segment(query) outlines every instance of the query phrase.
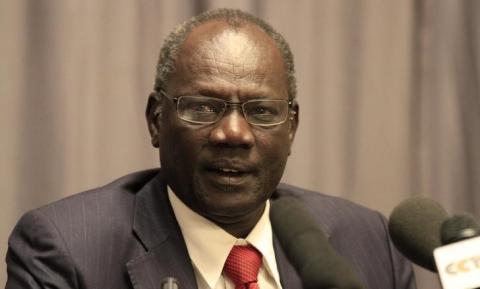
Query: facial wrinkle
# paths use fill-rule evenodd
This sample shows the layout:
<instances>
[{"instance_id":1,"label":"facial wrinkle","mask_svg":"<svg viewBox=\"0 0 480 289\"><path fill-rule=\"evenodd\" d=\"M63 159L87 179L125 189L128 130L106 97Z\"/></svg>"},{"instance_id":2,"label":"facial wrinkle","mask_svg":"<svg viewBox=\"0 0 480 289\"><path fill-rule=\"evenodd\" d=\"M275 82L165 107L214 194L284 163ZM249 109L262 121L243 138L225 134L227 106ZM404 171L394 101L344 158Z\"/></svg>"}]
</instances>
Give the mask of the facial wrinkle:
<instances>
[{"instance_id":1,"label":"facial wrinkle","mask_svg":"<svg viewBox=\"0 0 480 289\"><path fill-rule=\"evenodd\" d=\"M258 38L242 31L225 30L209 39L205 39L198 42L195 47L188 45L187 51L189 51L191 57L183 59L184 67L192 72L197 81L218 81L236 86L240 84L252 87L263 87L269 78L265 68L270 66L269 61L263 56L270 47L267 45L260 45Z\"/></svg>"},{"instance_id":2,"label":"facial wrinkle","mask_svg":"<svg viewBox=\"0 0 480 289\"><path fill-rule=\"evenodd\" d=\"M260 73L264 74L259 69L261 60L260 55L262 54L263 48L258 46L249 36L242 32L227 30L202 45L214 49L211 53L213 57L215 67L217 72L222 72L232 77L233 80L257 80L258 78L257 74ZM259 78L263 80L263 76Z\"/></svg>"}]
</instances>

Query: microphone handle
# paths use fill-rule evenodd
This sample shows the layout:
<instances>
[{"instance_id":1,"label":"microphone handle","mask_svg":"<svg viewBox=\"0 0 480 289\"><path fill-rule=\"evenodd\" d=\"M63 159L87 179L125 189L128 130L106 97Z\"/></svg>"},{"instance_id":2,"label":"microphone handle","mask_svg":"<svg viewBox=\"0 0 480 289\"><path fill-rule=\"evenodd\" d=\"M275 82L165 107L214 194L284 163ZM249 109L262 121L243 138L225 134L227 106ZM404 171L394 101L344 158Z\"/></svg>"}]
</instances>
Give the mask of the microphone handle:
<instances>
[{"instance_id":1,"label":"microphone handle","mask_svg":"<svg viewBox=\"0 0 480 289\"><path fill-rule=\"evenodd\" d=\"M172 277L168 277L164 279L161 284L161 289L179 289L178 283L176 279Z\"/></svg>"}]
</instances>

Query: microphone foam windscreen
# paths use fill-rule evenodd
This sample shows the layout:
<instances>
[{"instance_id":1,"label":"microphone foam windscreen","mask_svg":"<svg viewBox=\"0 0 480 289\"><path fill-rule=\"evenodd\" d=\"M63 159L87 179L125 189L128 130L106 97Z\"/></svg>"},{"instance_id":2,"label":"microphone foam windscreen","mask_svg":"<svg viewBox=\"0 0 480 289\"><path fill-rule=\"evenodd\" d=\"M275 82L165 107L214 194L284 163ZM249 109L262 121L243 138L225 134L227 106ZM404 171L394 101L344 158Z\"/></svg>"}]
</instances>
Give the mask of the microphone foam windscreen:
<instances>
[{"instance_id":1,"label":"microphone foam windscreen","mask_svg":"<svg viewBox=\"0 0 480 289\"><path fill-rule=\"evenodd\" d=\"M473 216L465 214L460 215L455 215L451 217L444 221L441 227L441 240L444 245L470 238L475 237L480 235L480 226L473 217Z\"/></svg>"},{"instance_id":2,"label":"microphone foam windscreen","mask_svg":"<svg viewBox=\"0 0 480 289\"><path fill-rule=\"evenodd\" d=\"M327 238L317 225L310 214L306 211L302 203L293 197L282 197L272 202L270 217L273 229L287 257L290 261L301 277L304 289L336 288L339 289L358 289L362 288L361 284L358 280L353 270L346 261L342 257L338 255L330 244Z\"/></svg>"},{"instance_id":3,"label":"microphone foam windscreen","mask_svg":"<svg viewBox=\"0 0 480 289\"><path fill-rule=\"evenodd\" d=\"M393 242L397 248L402 254L415 263L427 269L435 272L436 270L433 254L433 250L442 245L440 237L440 231L442 223L447 219L447 213L438 203L430 199L422 197L414 197L406 200L401 203L395 208L390 216L389 223L389 232Z\"/></svg>"}]
</instances>

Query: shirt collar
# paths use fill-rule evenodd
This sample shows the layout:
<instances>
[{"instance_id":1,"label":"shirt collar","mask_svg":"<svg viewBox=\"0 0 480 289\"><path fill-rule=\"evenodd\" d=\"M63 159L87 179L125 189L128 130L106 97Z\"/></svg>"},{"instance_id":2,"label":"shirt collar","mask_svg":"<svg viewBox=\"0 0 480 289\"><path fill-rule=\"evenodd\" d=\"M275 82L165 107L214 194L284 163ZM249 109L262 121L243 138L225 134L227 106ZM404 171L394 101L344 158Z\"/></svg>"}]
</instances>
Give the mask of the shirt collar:
<instances>
[{"instance_id":1,"label":"shirt collar","mask_svg":"<svg viewBox=\"0 0 480 289\"><path fill-rule=\"evenodd\" d=\"M231 250L234 245L241 245L250 244L262 253L263 259L263 265L268 272L274 279L278 288L281 288L274 251L273 244L271 223L269 218L270 204L268 200L267 201L264 212L256 225L245 239L238 239L227 232L214 223L193 211L182 202L168 186L168 196L186 244L190 258L192 262L209 286L214 289L222 273L224 264Z\"/></svg>"}]
</instances>

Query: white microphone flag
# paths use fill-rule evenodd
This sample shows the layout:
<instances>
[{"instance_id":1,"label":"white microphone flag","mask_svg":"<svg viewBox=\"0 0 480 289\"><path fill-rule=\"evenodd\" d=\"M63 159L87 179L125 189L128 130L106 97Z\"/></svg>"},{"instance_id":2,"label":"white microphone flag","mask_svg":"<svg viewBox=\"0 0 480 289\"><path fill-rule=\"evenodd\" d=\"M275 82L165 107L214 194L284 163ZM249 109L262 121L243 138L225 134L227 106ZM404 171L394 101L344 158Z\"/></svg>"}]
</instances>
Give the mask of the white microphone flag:
<instances>
[{"instance_id":1,"label":"white microphone flag","mask_svg":"<svg viewBox=\"0 0 480 289\"><path fill-rule=\"evenodd\" d=\"M434 250L435 263L439 273L443 289L467 289L480 288L480 237L476 237L439 247Z\"/></svg>"}]
</instances>

